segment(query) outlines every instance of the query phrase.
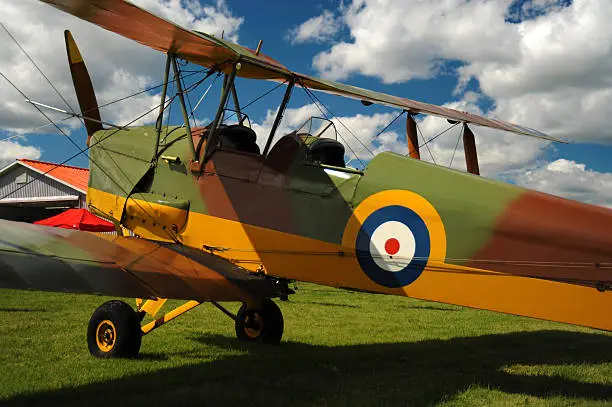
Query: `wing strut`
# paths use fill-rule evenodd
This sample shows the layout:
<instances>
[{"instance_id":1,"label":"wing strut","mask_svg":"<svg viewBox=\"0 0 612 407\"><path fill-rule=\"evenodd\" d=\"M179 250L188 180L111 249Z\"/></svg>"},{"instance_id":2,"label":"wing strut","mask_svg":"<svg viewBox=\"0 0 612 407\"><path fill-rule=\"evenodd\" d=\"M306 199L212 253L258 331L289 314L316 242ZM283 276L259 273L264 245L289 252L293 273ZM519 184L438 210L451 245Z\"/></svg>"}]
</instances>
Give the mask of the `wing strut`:
<instances>
[{"instance_id":1,"label":"wing strut","mask_svg":"<svg viewBox=\"0 0 612 407\"><path fill-rule=\"evenodd\" d=\"M416 122L409 111L407 115L406 128L407 138L409 153L409 157L416 159L420 159L420 155L418 137Z\"/></svg>"},{"instance_id":2,"label":"wing strut","mask_svg":"<svg viewBox=\"0 0 612 407\"><path fill-rule=\"evenodd\" d=\"M210 127L208 139L204 148L203 162L206 162L211 154L217 143L219 135L218 128L222 120L222 116L230 93L234 85L235 78L238 71L241 67L240 63L234 64L231 72L227 78L226 86L223 87L220 103L216 115L212 124ZM196 156L194 153L194 160L197 162L199 158L200 151L198 151Z\"/></svg>"},{"instance_id":3,"label":"wing strut","mask_svg":"<svg viewBox=\"0 0 612 407\"><path fill-rule=\"evenodd\" d=\"M281 121L288 102L291 96L292 91L296 81L291 80L289 83L280 106L266 143L263 153L263 156L266 156L271 146L274 136L279 125Z\"/></svg>"},{"instance_id":4,"label":"wing strut","mask_svg":"<svg viewBox=\"0 0 612 407\"><path fill-rule=\"evenodd\" d=\"M163 123L163 118L165 110L166 104L166 99L169 77L169 73L172 56L168 53L166 60L163 83L162 91L161 96L160 107L158 117L156 123L156 136L155 157L156 160L159 150L159 145Z\"/></svg>"},{"instance_id":5,"label":"wing strut","mask_svg":"<svg viewBox=\"0 0 612 407\"><path fill-rule=\"evenodd\" d=\"M188 113L186 108L183 90L180 75L175 55L170 56L172 64L177 91L183 115L184 120L184 124L186 128L189 141L189 145L192 155L193 159L195 162L199 161L196 153L191 130Z\"/></svg>"},{"instance_id":6,"label":"wing strut","mask_svg":"<svg viewBox=\"0 0 612 407\"><path fill-rule=\"evenodd\" d=\"M480 175L479 166L476 147L474 134L466 123L464 123L463 128L464 131L463 136L463 140L466 163L467 170L468 172L476 175Z\"/></svg>"}]
</instances>

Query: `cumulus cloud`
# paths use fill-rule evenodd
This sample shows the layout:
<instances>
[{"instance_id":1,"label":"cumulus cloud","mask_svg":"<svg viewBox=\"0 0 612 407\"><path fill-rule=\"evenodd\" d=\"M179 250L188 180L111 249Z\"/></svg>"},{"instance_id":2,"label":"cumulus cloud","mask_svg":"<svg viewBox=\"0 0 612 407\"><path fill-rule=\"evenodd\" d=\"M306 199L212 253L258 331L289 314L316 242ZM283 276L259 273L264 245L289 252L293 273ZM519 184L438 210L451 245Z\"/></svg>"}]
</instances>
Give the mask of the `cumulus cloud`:
<instances>
[{"instance_id":1,"label":"cumulus cloud","mask_svg":"<svg viewBox=\"0 0 612 407\"><path fill-rule=\"evenodd\" d=\"M588 203L610 207L612 208L612 174L599 172L588 169L585 164L565 159L559 159L554 161L527 171L516 179L517 184L533 189Z\"/></svg>"},{"instance_id":2,"label":"cumulus cloud","mask_svg":"<svg viewBox=\"0 0 612 407\"><path fill-rule=\"evenodd\" d=\"M292 43L321 42L325 42L331 40L339 31L341 27L341 20L335 17L334 13L328 10L324 10L319 16L312 17L288 32L287 37Z\"/></svg>"},{"instance_id":3,"label":"cumulus cloud","mask_svg":"<svg viewBox=\"0 0 612 407\"><path fill-rule=\"evenodd\" d=\"M472 125L470 129L474 132L479 161L479 166L482 175L491 178L509 179L513 177L514 173L534 164L552 143L529 137L521 136L483 127ZM439 165L448 166L452 163L452 168L466 170L462 138L463 130L461 125L457 125L433 142L429 148L435 160ZM451 127L447 121L431 116L426 116L417 121L424 138L428 139ZM469 93L462 100L451 102L443 106L480 115L484 112L477 106L478 100L474 93ZM428 161L433 161L427 148L421 147L421 158Z\"/></svg>"},{"instance_id":4,"label":"cumulus cloud","mask_svg":"<svg viewBox=\"0 0 612 407\"><path fill-rule=\"evenodd\" d=\"M70 76L65 53L63 32L66 28L71 30L86 62L100 105L142 90L152 84L160 82L163 72L164 56L160 53L97 27L39 2L29 1L7 0L0 3L0 13L2 21L54 84L74 109L78 111L78 105ZM225 38L238 39L238 31L243 19L234 16L223 0L218 0L214 5L204 5L192 0L137 0L138 5L186 27L218 35L224 32ZM32 100L66 109L62 101L3 30L0 30L3 45L0 49L0 70ZM30 130L46 123L45 119L34 109L7 83L0 78L0 94L4 95L0 103L0 122L7 132L26 134ZM125 124L159 103L159 95L154 93L143 93L125 101L101 109L102 119L114 123ZM155 119L153 114L134 123L139 124ZM67 130L79 125L74 123L64 123ZM63 116L46 112L56 121Z\"/></svg>"},{"instance_id":5,"label":"cumulus cloud","mask_svg":"<svg viewBox=\"0 0 612 407\"><path fill-rule=\"evenodd\" d=\"M35 159L39 159L42 153L42 152L39 148L32 146L23 145L17 141L0 141L0 169L7 165L19 158Z\"/></svg>"},{"instance_id":6,"label":"cumulus cloud","mask_svg":"<svg viewBox=\"0 0 612 407\"><path fill-rule=\"evenodd\" d=\"M344 79L354 72L378 77L387 83L404 81L417 77L430 77L438 73L440 59L467 60L511 60L516 58L518 33L511 27L503 23L506 10L510 4L509 0L493 2L484 0L407 1L399 0L355 0L347 7L342 8L343 18L350 31L351 41L340 42L314 57L314 65L323 75L336 79ZM483 34L482 22L486 22L486 35ZM494 24L500 20L503 24Z\"/></svg>"},{"instance_id":7,"label":"cumulus cloud","mask_svg":"<svg viewBox=\"0 0 612 407\"><path fill-rule=\"evenodd\" d=\"M536 0L523 2L519 9L520 20L516 20L516 2L509 0L436 0L429 2L393 0L354 0L349 6L342 8L343 18L350 32L350 40L337 43L314 57L313 65L322 75L335 79L345 79L355 73L377 77L390 84L417 78L429 78L438 74L447 61L461 61L458 71L459 91L474 78L483 92L495 102L496 109L491 113L497 117L540 129L556 136L583 141L608 142L612 136L607 120L608 107L612 102L612 25L608 24L612 11L612 3L607 0Z\"/></svg>"},{"instance_id":8,"label":"cumulus cloud","mask_svg":"<svg viewBox=\"0 0 612 407\"><path fill-rule=\"evenodd\" d=\"M224 0L217 0L215 5L210 5L202 4L197 0L135 0L132 2L155 14L163 17L186 28L192 29L214 35L219 37L223 34L224 38L238 43L238 30L245 18L234 16Z\"/></svg>"}]
</instances>

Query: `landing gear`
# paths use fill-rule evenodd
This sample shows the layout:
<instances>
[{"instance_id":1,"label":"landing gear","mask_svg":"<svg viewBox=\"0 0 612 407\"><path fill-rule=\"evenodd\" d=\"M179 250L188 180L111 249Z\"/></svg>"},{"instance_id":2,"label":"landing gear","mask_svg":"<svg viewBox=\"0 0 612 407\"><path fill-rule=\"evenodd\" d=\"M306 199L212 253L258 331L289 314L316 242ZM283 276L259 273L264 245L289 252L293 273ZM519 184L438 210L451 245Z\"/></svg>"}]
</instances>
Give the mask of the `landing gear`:
<instances>
[{"instance_id":1,"label":"landing gear","mask_svg":"<svg viewBox=\"0 0 612 407\"><path fill-rule=\"evenodd\" d=\"M117 300L109 301L101 305L93 314L89 322L87 333L88 348L92 356L103 358L125 358L136 357L140 349L142 337L201 304L196 301L188 301L156 319L156 315L165 302L165 299L150 299L146 301L137 301L137 311L124 302ZM216 302L210 302L235 321L235 330L239 341L273 344L279 344L283 335L284 325L283 316L278 306L270 298L266 300L243 303L236 316ZM155 319L141 326L144 315L149 315Z\"/></svg>"},{"instance_id":2,"label":"landing gear","mask_svg":"<svg viewBox=\"0 0 612 407\"><path fill-rule=\"evenodd\" d=\"M98 308L93 314L89 322L87 334L87 339L89 351L92 355L100 358L123 357L134 357L138 354L141 344L141 330L140 321L138 315L131 306L121 301L113 300L105 303Z\"/></svg>"},{"instance_id":3,"label":"landing gear","mask_svg":"<svg viewBox=\"0 0 612 407\"><path fill-rule=\"evenodd\" d=\"M260 342L270 344L279 344L283 335L284 325L283 317L279 308L272 300L266 299L257 306L250 307L244 303L239 310L235 320L235 329L237 337L240 341L249 342Z\"/></svg>"}]
</instances>

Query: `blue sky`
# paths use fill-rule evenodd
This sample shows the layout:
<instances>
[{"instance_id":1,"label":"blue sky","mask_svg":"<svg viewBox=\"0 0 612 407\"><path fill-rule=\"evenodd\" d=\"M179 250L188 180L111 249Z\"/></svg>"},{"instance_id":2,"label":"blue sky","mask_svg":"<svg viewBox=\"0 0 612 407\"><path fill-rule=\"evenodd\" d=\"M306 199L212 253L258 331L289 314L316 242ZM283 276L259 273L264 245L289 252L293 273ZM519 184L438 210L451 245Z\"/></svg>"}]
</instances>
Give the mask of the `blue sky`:
<instances>
[{"instance_id":1,"label":"blue sky","mask_svg":"<svg viewBox=\"0 0 612 407\"><path fill-rule=\"evenodd\" d=\"M263 51L291 69L422 101L482 113L534 127L573 142L569 145L539 143L517 136L504 136L475 127L484 175L602 205L612 205L612 192L600 192L612 186L611 131L606 129L606 101L612 102L612 74L604 61L611 59L605 14L612 11L605 0L531 0L513 1L459 0L423 2L356 0L342 2L248 2L229 0L214 3L160 0L139 0L141 6L184 25L237 39L240 44L253 48L263 39ZM162 81L163 57L37 2L10 0L1 6L3 22L68 98L76 106L67 71L61 30L71 28L88 64L101 103ZM59 163L76 152L74 147L56 132L26 131L45 122L3 82L0 91L13 102L0 105L0 118L4 123L1 139L23 132L25 137L10 140L16 144L5 144L0 160L11 160L13 152ZM320 94L321 101L366 141L383 128L398 112L380 106L365 107L355 101ZM0 54L0 69L33 99L62 107L62 103L14 47ZM270 127L265 118L276 109L284 92L282 87L247 110L257 130L264 131ZM102 114L105 120L123 122L150 107L156 96L154 92ZM377 151L387 148L405 154L404 121L400 120L370 148ZM297 89L290 104L284 131L313 112L312 101ZM460 133L450 132L431 145L440 162L447 161ZM257 81L240 81L239 94L243 104L275 84ZM195 115L202 121L212 118L220 80ZM427 139L449 124L441 120L424 119L419 125ZM84 147L85 131L76 124L66 129L74 140ZM49 35L34 40L31 34L43 24ZM25 19L33 13L41 17L37 28ZM173 108L172 121L181 123L178 105ZM82 155L69 164L88 166ZM204 84L191 98L195 102L208 85ZM461 170L461 153L452 163ZM584 183L593 184L590 192L584 195ZM581 30L575 27L583 21L589 22ZM11 42L4 32L3 43Z\"/></svg>"}]
</instances>

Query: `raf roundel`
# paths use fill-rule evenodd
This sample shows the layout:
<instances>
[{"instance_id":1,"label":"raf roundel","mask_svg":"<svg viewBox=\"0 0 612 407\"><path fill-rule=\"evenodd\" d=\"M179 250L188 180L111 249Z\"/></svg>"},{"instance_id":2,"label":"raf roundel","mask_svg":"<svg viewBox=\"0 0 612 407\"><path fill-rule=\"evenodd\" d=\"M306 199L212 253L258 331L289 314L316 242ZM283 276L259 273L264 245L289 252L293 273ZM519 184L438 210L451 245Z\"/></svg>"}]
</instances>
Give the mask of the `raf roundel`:
<instances>
[{"instance_id":1,"label":"raf roundel","mask_svg":"<svg viewBox=\"0 0 612 407\"><path fill-rule=\"evenodd\" d=\"M412 283L419 277L427 264L430 253L430 239L429 232L425 223L417 213L404 206L395 205L381 208L370 214L363 223L357 235L356 244L357 258L361 267L371 280L385 287L394 288L403 287Z\"/></svg>"}]
</instances>

